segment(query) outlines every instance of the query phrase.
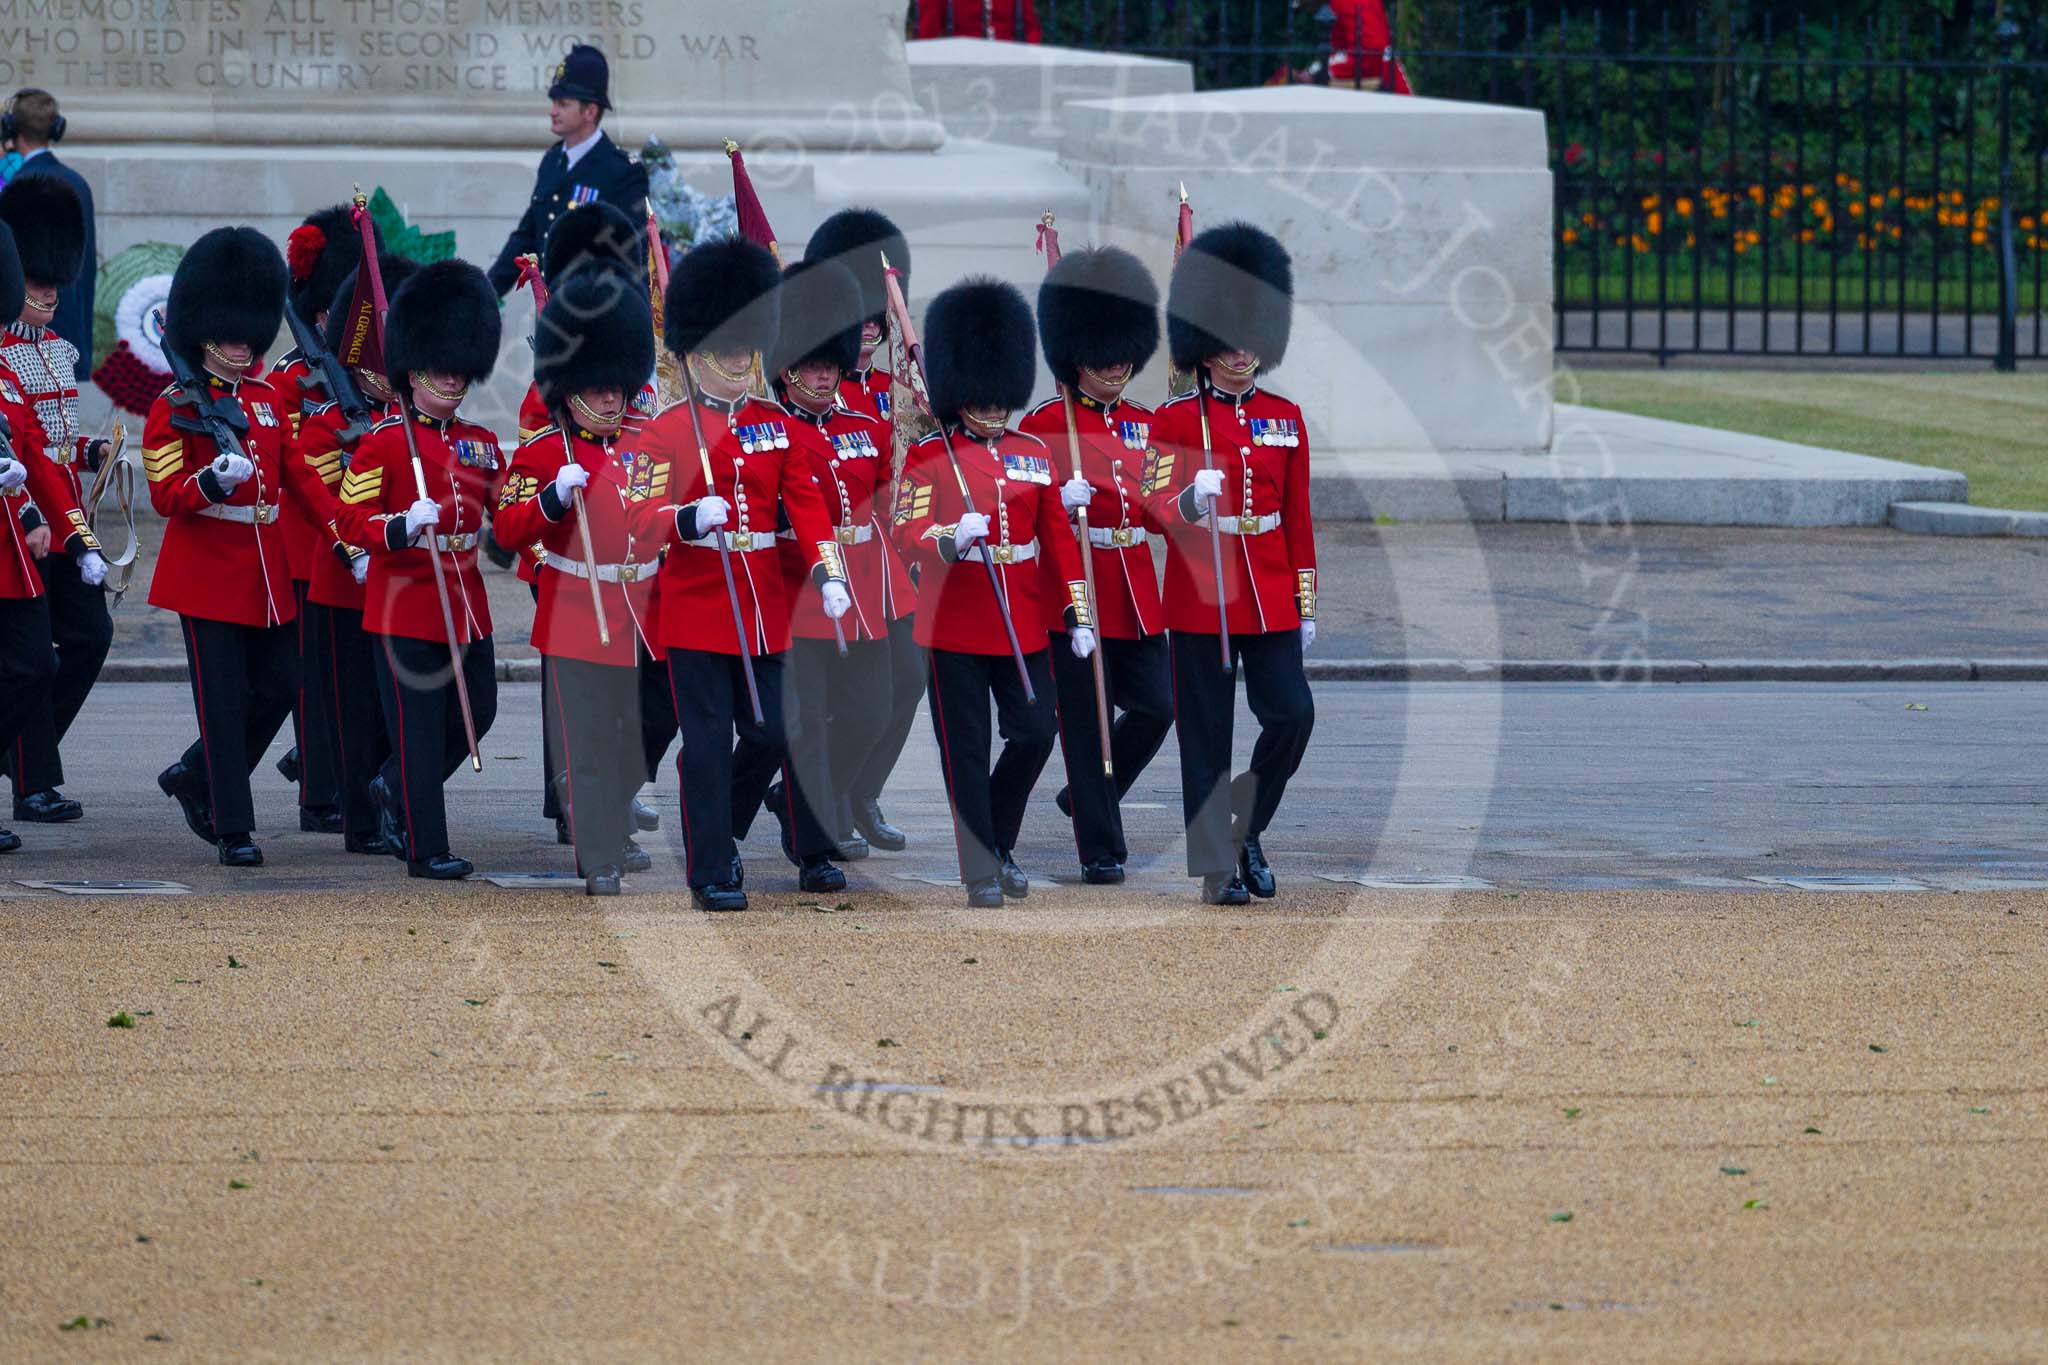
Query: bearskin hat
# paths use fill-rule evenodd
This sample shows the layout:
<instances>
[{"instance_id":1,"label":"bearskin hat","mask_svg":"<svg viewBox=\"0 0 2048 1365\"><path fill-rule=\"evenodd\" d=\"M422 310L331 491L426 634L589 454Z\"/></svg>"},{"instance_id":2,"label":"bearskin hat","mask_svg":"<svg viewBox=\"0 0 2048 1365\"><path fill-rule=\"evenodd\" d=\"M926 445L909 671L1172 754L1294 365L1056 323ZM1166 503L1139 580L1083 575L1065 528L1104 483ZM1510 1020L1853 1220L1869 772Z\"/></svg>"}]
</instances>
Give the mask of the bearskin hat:
<instances>
[{"instance_id":1,"label":"bearskin hat","mask_svg":"<svg viewBox=\"0 0 2048 1365\"><path fill-rule=\"evenodd\" d=\"M875 209L855 208L837 212L820 224L806 244L805 262L836 261L853 272L863 298L863 321L874 321L887 328L887 295L881 257L886 254L890 266L899 272L906 295L911 274L911 255L906 239L893 221Z\"/></svg>"},{"instance_id":2,"label":"bearskin hat","mask_svg":"<svg viewBox=\"0 0 2048 1365\"><path fill-rule=\"evenodd\" d=\"M550 290L573 269L582 264L602 264L623 269L631 280L644 283L647 267L647 247L644 225L637 225L615 206L600 200L571 210L556 222L545 239L541 262L542 276Z\"/></svg>"},{"instance_id":3,"label":"bearskin hat","mask_svg":"<svg viewBox=\"0 0 2048 1365\"><path fill-rule=\"evenodd\" d=\"M339 355L343 352L349 311L358 283L360 270L359 266L347 272L326 304L328 319L322 330L323 343L330 354ZM386 253L379 253L379 272L388 301L402 284L419 270L420 266L410 258Z\"/></svg>"},{"instance_id":4,"label":"bearskin hat","mask_svg":"<svg viewBox=\"0 0 2048 1365\"><path fill-rule=\"evenodd\" d=\"M935 416L950 422L963 408L993 406L1015 411L1028 404L1037 378L1033 317L1027 300L1015 286L986 276L969 278L937 294L928 305L924 338L929 391Z\"/></svg>"},{"instance_id":5,"label":"bearskin hat","mask_svg":"<svg viewBox=\"0 0 2048 1365\"><path fill-rule=\"evenodd\" d=\"M288 238L286 256L291 278L288 300L296 314L308 324L315 322L321 309L328 307L342 279L356 270L362 258L362 239L347 205L335 205L311 214ZM373 233L382 249L381 234Z\"/></svg>"},{"instance_id":6,"label":"bearskin hat","mask_svg":"<svg viewBox=\"0 0 2048 1365\"><path fill-rule=\"evenodd\" d=\"M1043 353L1055 380L1070 387L1077 383L1079 368L1105 368L1127 363L1141 370L1157 350L1160 338L1158 289L1149 271L1132 253L1111 247L1066 253L1048 272L1038 294L1038 327Z\"/></svg>"},{"instance_id":7,"label":"bearskin hat","mask_svg":"<svg viewBox=\"0 0 2048 1365\"><path fill-rule=\"evenodd\" d=\"M548 409L558 412L572 395L591 388L618 387L631 401L654 371L655 356L650 302L642 291L611 266L593 263L572 271L555 286L537 322L535 334L535 382Z\"/></svg>"},{"instance_id":8,"label":"bearskin hat","mask_svg":"<svg viewBox=\"0 0 2048 1365\"><path fill-rule=\"evenodd\" d=\"M767 248L735 236L710 242L687 251L673 270L665 302L665 344L675 355L684 356L696 351L772 352L778 331L780 272Z\"/></svg>"},{"instance_id":9,"label":"bearskin hat","mask_svg":"<svg viewBox=\"0 0 2048 1365\"><path fill-rule=\"evenodd\" d=\"M833 261L801 261L783 271L780 328L775 355L770 359L770 372L777 376L808 362L822 362L837 366L844 373L851 373L858 365L863 317L863 303L860 288L851 271Z\"/></svg>"},{"instance_id":10,"label":"bearskin hat","mask_svg":"<svg viewBox=\"0 0 2048 1365\"><path fill-rule=\"evenodd\" d=\"M1263 370L1275 369L1284 357L1291 329L1293 280L1290 256L1274 237L1249 223L1234 222L1200 232L1184 253L1173 271L1168 304L1169 347L1174 366L1188 372L1223 352L1241 348L1258 356Z\"/></svg>"},{"instance_id":11,"label":"bearskin hat","mask_svg":"<svg viewBox=\"0 0 2048 1365\"><path fill-rule=\"evenodd\" d=\"M497 295L481 269L468 262L453 258L423 266L390 297L385 336L385 370L392 387L408 392L413 372L444 372L461 376L474 384L488 378L494 368L501 340L501 318Z\"/></svg>"},{"instance_id":12,"label":"bearskin hat","mask_svg":"<svg viewBox=\"0 0 2048 1365\"><path fill-rule=\"evenodd\" d=\"M4 219L0 219L0 317L19 317L25 302L25 282L13 234Z\"/></svg>"},{"instance_id":13,"label":"bearskin hat","mask_svg":"<svg viewBox=\"0 0 2048 1365\"><path fill-rule=\"evenodd\" d=\"M86 229L83 206L76 192L64 181L53 175L19 176L0 191L0 217L12 230L24 278L44 287L67 288L77 279L83 267Z\"/></svg>"},{"instance_id":14,"label":"bearskin hat","mask_svg":"<svg viewBox=\"0 0 2048 1365\"><path fill-rule=\"evenodd\" d=\"M271 240L253 227L220 227L203 234L184 255L175 270L167 298L164 345L199 369L206 342L246 344L260 354L272 344L282 323L288 285L286 261Z\"/></svg>"}]
</instances>

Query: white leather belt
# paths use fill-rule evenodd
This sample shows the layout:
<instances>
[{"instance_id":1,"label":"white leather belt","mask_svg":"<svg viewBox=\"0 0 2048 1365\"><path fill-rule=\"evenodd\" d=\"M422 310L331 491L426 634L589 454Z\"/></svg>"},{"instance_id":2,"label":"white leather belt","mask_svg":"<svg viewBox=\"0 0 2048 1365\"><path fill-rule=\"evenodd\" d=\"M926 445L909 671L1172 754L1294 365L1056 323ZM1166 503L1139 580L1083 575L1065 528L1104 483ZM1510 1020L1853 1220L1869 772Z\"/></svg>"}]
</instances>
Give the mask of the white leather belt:
<instances>
[{"instance_id":1,"label":"white leather belt","mask_svg":"<svg viewBox=\"0 0 2048 1365\"><path fill-rule=\"evenodd\" d=\"M681 542L687 545L716 550L719 546L719 537L723 535L732 551L739 553L756 552L776 548L777 537L772 533L737 531L720 532Z\"/></svg>"},{"instance_id":2,"label":"white leather belt","mask_svg":"<svg viewBox=\"0 0 2048 1365\"><path fill-rule=\"evenodd\" d=\"M463 553L475 548L478 543L478 536L472 532L453 535L436 535L435 542L438 549L445 553Z\"/></svg>"},{"instance_id":3,"label":"white leather belt","mask_svg":"<svg viewBox=\"0 0 2048 1365\"><path fill-rule=\"evenodd\" d=\"M1277 512L1260 516L1226 516L1220 519L1220 529L1223 533L1242 536L1262 535L1277 529L1281 524L1281 514ZM1207 526L1209 518L1206 514L1201 524Z\"/></svg>"},{"instance_id":4,"label":"white leather belt","mask_svg":"<svg viewBox=\"0 0 2048 1365\"><path fill-rule=\"evenodd\" d=\"M985 542L977 542L968 549L960 553L959 558L964 561L983 558L985 550L996 564L1008 564L1034 561L1038 554L1038 543L1035 539L1022 544L990 545Z\"/></svg>"},{"instance_id":5,"label":"white leather belt","mask_svg":"<svg viewBox=\"0 0 2048 1365\"><path fill-rule=\"evenodd\" d=\"M270 525L278 519L278 505L258 503L253 505L238 505L212 504L200 509L197 515L243 524Z\"/></svg>"},{"instance_id":6,"label":"white leather belt","mask_svg":"<svg viewBox=\"0 0 2048 1365\"><path fill-rule=\"evenodd\" d=\"M868 543L874 539L875 529L871 522L855 525L843 525L834 527L834 538L839 545L848 546ZM793 541L797 540L797 533L792 529L781 529L776 534L779 540Z\"/></svg>"},{"instance_id":7,"label":"white leather belt","mask_svg":"<svg viewBox=\"0 0 2048 1365\"><path fill-rule=\"evenodd\" d=\"M641 564L600 564L596 566L596 577L599 582L631 584L653 579L661 566L657 561ZM582 561L555 554L545 562L545 567L579 579L589 580L591 568Z\"/></svg>"},{"instance_id":8,"label":"white leather belt","mask_svg":"<svg viewBox=\"0 0 2048 1365\"><path fill-rule=\"evenodd\" d=\"M1148 532L1144 527L1124 527L1106 528L1091 526L1088 531L1091 544L1097 548L1112 549L1128 548L1147 544Z\"/></svg>"}]
</instances>

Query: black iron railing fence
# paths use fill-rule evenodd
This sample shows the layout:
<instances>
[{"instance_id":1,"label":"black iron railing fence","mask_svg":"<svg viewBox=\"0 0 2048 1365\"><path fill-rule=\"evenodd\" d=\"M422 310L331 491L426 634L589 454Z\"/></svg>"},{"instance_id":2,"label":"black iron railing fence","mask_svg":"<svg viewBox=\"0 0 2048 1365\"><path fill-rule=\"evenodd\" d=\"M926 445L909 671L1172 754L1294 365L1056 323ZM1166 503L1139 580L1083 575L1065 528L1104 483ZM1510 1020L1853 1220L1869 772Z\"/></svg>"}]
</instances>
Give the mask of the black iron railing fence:
<instances>
[{"instance_id":1,"label":"black iron railing fence","mask_svg":"<svg viewBox=\"0 0 2048 1365\"><path fill-rule=\"evenodd\" d=\"M1546 114L1556 191L1555 260L1559 348L1671 356L1796 354L1993 360L2001 369L2048 353L2048 69L2036 7L1904 6L1896 23L1774 25L1767 13L1754 32L1734 33L1710 20L1705 7L1630 10L1435 3L1429 28L1395 17L1390 32L1418 35L1412 46L1351 54L1351 69L1377 73L1381 56L1397 58L1422 95L1539 107ZM1046 41L1190 60L1200 86L1326 80L1334 5L1258 0L1036 0Z\"/></svg>"}]
</instances>

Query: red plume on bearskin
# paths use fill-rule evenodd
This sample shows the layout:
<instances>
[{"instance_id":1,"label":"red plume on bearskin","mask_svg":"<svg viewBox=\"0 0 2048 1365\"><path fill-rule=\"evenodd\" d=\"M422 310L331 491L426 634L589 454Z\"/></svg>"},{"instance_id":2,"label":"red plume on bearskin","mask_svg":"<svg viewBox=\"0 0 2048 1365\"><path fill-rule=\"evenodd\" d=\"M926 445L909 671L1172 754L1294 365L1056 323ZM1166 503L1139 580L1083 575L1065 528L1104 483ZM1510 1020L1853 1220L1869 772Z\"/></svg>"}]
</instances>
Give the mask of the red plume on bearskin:
<instances>
[{"instance_id":1,"label":"red plume on bearskin","mask_svg":"<svg viewBox=\"0 0 2048 1365\"><path fill-rule=\"evenodd\" d=\"M327 245L327 236L319 225L310 222L302 224L291 232L288 239L287 261L293 282L303 283L309 278Z\"/></svg>"}]
</instances>

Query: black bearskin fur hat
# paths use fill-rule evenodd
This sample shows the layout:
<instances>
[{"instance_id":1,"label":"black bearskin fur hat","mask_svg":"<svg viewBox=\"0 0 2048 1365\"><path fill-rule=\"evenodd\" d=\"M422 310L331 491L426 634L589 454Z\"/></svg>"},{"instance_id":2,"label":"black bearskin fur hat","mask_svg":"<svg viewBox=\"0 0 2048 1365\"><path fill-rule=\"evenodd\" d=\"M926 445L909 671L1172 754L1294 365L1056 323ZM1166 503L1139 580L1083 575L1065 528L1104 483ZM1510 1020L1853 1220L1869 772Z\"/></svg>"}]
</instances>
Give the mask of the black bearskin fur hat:
<instances>
[{"instance_id":1,"label":"black bearskin fur hat","mask_svg":"<svg viewBox=\"0 0 2048 1365\"><path fill-rule=\"evenodd\" d=\"M593 264L573 270L555 285L535 328L535 382L549 411L560 413L572 395L593 388L618 387L629 402L636 397L654 370L655 354L650 303L642 290L611 265Z\"/></svg>"},{"instance_id":2,"label":"black bearskin fur hat","mask_svg":"<svg viewBox=\"0 0 2048 1365\"><path fill-rule=\"evenodd\" d=\"M473 384L487 379L495 367L502 331L498 297L482 270L469 262L453 259L425 265L390 296L385 341L385 368L390 384L402 392L410 392L410 375L419 372L443 372L462 376Z\"/></svg>"},{"instance_id":3,"label":"black bearskin fur hat","mask_svg":"<svg viewBox=\"0 0 2048 1365\"><path fill-rule=\"evenodd\" d=\"M84 264L85 228L83 205L72 187L54 175L19 176L0 191L0 217L12 230L24 278L44 287L67 288L78 278Z\"/></svg>"},{"instance_id":4,"label":"black bearskin fur hat","mask_svg":"<svg viewBox=\"0 0 2048 1365\"><path fill-rule=\"evenodd\" d=\"M644 290L647 266L647 248L644 225L636 225L619 208L600 200L575 208L556 221L545 240L541 262L543 278L550 290L570 271L583 264L598 264L621 269Z\"/></svg>"},{"instance_id":5,"label":"black bearskin fur hat","mask_svg":"<svg viewBox=\"0 0 2048 1365\"><path fill-rule=\"evenodd\" d=\"M290 304L301 319L310 325L316 322L320 310L328 306L342 279L356 270L362 258L361 234L352 221L349 207L337 204L310 215L288 238L286 255L292 281L289 291ZM381 248L381 235L373 227L373 236Z\"/></svg>"},{"instance_id":6,"label":"black bearskin fur hat","mask_svg":"<svg viewBox=\"0 0 2048 1365\"><path fill-rule=\"evenodd\" d=\"M1030 305L1016 286L987 277L971 277L935 295L927 310L924 345L933 412L943 423L953 421L963 408L993 406L1015 411L1024 407L1032 396L1036 374L1035 331Z\"/></svg>"},{"instance_id":7,"label":"black bearskin fur hat","mask_svg":"<svg viewBox=\"0 0 2048 1365\"><path fill-rule=\"evenodd\" d=\"M1170 353L1175 367L1189 372L1223 352L1243 348L1259 357L1263 371L1276 368L1284 357L1291 329L1293 280L1289 254L1272 235L1248 223L1234 222L1203 231L1192 241L1174 270L1169 293L1168 320Z\"/></svg>"},{"instance_id":8,"label":"black bearskin fur hat","mask_svg":"<svg viewBox=\"0 0 2048 1365\"><path fill-rule=\"evenodd\" d=\"M665 303L665 345L679 357L698 351L771 353L778 333L780 271L768 249L738 237L708 242L685 253L672 272Z\"/></svg>"},{"instance_id":9,"label":"black bearskin fur hat","mask_svg":"<svg viewBox=\"0 0 2048 1365\"><path fill-rule=\"evenodd\" d=\"M778 380L786 371L816 360L836 365L845 375L858 366L864 305L859 285L852 272L836 262L806 260L790 266L783 272L779 335L775 354L770 361L770 371Z\"/></svg>"},{"instance_id":10,"label":"black bearskin fur hat","mask_svg":"<svg viewBox=\"0 0 2048 1365\"><path fill-rule=\"evenodd\" d=\"M200 370L205 342L247 344L260 356L275 340L282 322L289 278L284 257L269 238L251 226L215 228L201 236L178 263L167 298L164 345Z\"/></svg>"},{"instance_id":11,"label":"black bearskin fur hat","mask_svg":"<svg viewBox=\"0 0 2048 1365\"><path fill-rule=\"evenodd\" d=\"M1038 294L1038 327L1043 353L1056 381L1071 387L1077 383L1079 368L1105 368L1127 363L1141 370L1158 348L1160 337L1158 288L1150 273L1134 254L1110 247L1065 254L1047 274Z\"/></svg>"},{"instance_id":12,"label":"black bearskin fur hat","mask_svg":"<svg viewBox=\"0 0 2048 1365\"><path fill-rule=\"evenodd\" d=\"M907 298L911 271L911 254L905 237L894 222L875 209L855 208L840 211L825 220L814 232L806 246L805 262L836 261L853 272L863 298L863 320L877 322L887 329L887 299L881 256L886 255L890 266L898 272Z\"/></svg>"}]
</instances>

